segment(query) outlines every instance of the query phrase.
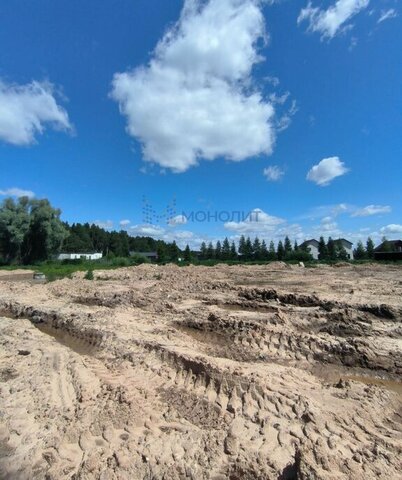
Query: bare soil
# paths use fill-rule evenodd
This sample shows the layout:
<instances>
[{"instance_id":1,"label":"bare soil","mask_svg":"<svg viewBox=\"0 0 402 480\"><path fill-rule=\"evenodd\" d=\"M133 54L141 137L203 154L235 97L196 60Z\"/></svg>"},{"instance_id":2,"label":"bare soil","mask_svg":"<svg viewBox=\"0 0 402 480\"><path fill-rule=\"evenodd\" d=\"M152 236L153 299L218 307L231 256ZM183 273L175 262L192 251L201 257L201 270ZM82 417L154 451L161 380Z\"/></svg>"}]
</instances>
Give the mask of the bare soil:
<instances>
[{"instance_id":1,"label":"bare soil","mask_svg":"<svg viewBox=\"0 0 402 480\"><path fill-rule=\"evenodd\" d=\"M81 273L72 278L42 285L0 277L0 479L77 479L194 479L229 480L250 479L401 479L402 439L402 271L401 267L376 265L307 268L290 267L278 262L265 266L184 267L147 265L111 271L94 271L95 281L84 280Z\"/></svg>"}]
</instances>

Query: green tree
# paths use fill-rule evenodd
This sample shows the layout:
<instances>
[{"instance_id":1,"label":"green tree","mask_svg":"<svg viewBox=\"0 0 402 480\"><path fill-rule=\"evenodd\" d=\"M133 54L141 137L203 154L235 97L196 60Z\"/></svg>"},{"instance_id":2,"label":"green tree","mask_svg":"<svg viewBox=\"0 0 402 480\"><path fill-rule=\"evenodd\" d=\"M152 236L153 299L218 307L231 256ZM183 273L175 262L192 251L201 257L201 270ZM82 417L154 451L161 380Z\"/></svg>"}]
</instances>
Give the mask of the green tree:
<instances>
[{"instance_id":1,"label":"green tree","mask_svg":"<svg viewBox=\"0 0 402 480\"><path fill-rule=\"evenodd\" d=\"M5 200L0 208L0 255L6 263L20 262L22 257L22 249L24 241L28 233L30 225L30 219L29 208L30 202L28 197L22 197L16 202L10 198Z\"/></svg>"},{"instance_id":2,"label":"green tree","mask_svg":"<svg viewBox=\"0 0 402 480\"><path fill-rule=\"evenodd\" d=\"M231 257L230 244L228 238L226 237L223 242L222 247L222 254L221 256L223 260L229 260Z\"/></svg>"},{"instance_id":3,"label":"green tree","mask_svg":"<svg viewBox=\"0 0 402 480\"><path fill-rule=\"evenodd\" d=\"M291 253L292 251L292 245L290 240L288 236L286 236L284 242L284 244L285 256Z\"/></svg>"},{"instance_id":4,"label":"green tree","mask_svg":"<svg viewBox=\"0 0 402 480\"><path fill-rule=\"evenodd\" d=\"M254 240L252 247L254 259L259 260L261 259L261 243L258 237L257 236Z\"/></svg>"},{"instance_id":5,"label":"green tree","mask_svg":"<svg viewBox=\"0 0 402 480\"><path fill-rule=\"evenodd\" d=\"M168 249L170 260L170 261L175 262L177 262L180 254L181 252L175 241L172 242L172 243L168 245Z\"/></svg>"},{"instance_id":6,"label":"green tree","mask_svg":"<svg viewBox=\"0 0 402 480\"><path fill-rule=\"evenodd\" d=\"M241 235L239 242L239 244L238 251L239 255L244 256L246 253L246 241L244 235Z\"/></svg>"},{"instance_id":7,"label":"green tree","mask_svg":"<svg viewBox=\"0 0 402 480\"><path fill-rule=\"evenodd\" d=\"M299 246L297 240L294 241L294 245L293 249L295 252L299 250Z\"/></svg>"},{"instance_id":8,"label":"green tree","mask_svg":"<svg viewBox=\"0 0 402 480\"><path fill-rule=\"evenodd\" d=\"M275 245L273 241L271 240L269 245L268 258L269 260L273 260L277 259L277 254L275 249Z\"/></svg>"},{"instance_id":9,"label":"green tree","mask_svg":"<svg viewBox=\"0 0 402 480\"><path fill-rule=\"evenodd\" d=\"M165 262L167 257L167 253L166 246L164 242L159 242L156 250L158 258L158 262L161 263Z\"/></svg>"},{"instance_id":10,"label":"green tree","mask_svg":"<svg viewBox=\"0 0 402 480\"><path fill-rule=\"evenodd\" d=\"M203 261L204 260L207 258L207 247L205 242L204 241L201 243L200 250L200 257Z\"/></svg>"},{"instance_id":11,"label":"green tree","mask_svg":"<svg viewBox=\"0 0 402 480\"><path fill-rule=\"evenodd\" d=\"M244 259L247 261L252 259L253 255L253 246L250 237L247 237L245 243Z\"/></svg>"},{"instance_id":12,"label":"green tree","mask_svg":"<svg viewBox=\"0 0 402 480\"><path fill-rule=\"evenodd\" d=\"M277 256L278 260L283 260L285 256L285 251L284 246L281 240L278 242L277 251Z\"/></svg>"},{"instance_id":13,"label":"green tree","mask_svg":"<svg viewBox=\"0 0 402 480\"><path fill-rule=\"evenodd\" d=\"M215 258L219 260L222 258L222 249L221 242L219 240L216 242L215 253Z\"/></svg>"},{"instance_id":14,"label":"green tree","mask_svg":"<svg viewBox=\"0 0 402 480\"><path fill-rule=\"evenodd\" d=\"M215 251L212 242L209 242L207 249L207 259L214 259L215 255Z\"/></svg>"},{"instance_id":15,"label":"green tree","mask_svg":"<svg viewBox=\"0 0 402 480\"><path fill-rule=\"evenodd\" d=\"M374 258L374 243L370 236L368 238L366 244L366 252L367 258L371 259Z\"/></svg>"},{"instance_id":16,"label":"green tree","mask_svg":"<svg viewBox=\"0 0 402 480\"><path fill-rule=\"evenodd\" d=\"M328 259L335 261L337 258L338 253L337 251L337 247L335 242L330 236L327 243L327 255Z\"/></svg>"},{"instance_id":17,"label":"green tree","mask_svg":"<svg viewBox=\"0 0 402 480\"><path fill-rule=\"evenodd\" d=\"M184 260L187 262L191 262L192 259L191 252L189 245L187 244L185 249L184 252Z\"/></svg>"},{"instance_id":18,"label":"green tree","mask_svg":"<svg viewBox=\"0 0 402 480\"><path fill-rule=\"evenodd\" d=\"M234 260L237 259L237 255L236 246L234 241L232 241L230 249L230 258Z\"/></svg>"},{"instance_id":19,"label":"green tree","mask_svg":"<svg viewBox=\"0 0 402 480\"><path fill-rule=\"evenodd\" d=\"M323 261L328 259L328 250L323 236L321 236L319 240L318 252L319 252L318 256L319 260Z\"/></svg>"},{"instance_id":20,"label":"green tree","mask_svg":"<svg viewBox=\"0 0 402 480\"><path fill-rule=\"evenodd\" d=\"M262 240L260 250L260 259L263 260L267 260L268 258L268 251L267 246L265 240Z\"/></svg>"},{"instance_id":21,"label":"green tree","mask_svg":"<svg viewBox=\"0 0 402 480\"><path fill-rule=\"evenodd\" d=\"M354 249L354 259L359 260L366 258L366 252L363 245L362 241L359 240L357 244L356 249Z\"/></svg>"},{"instance_id":22,"label":"green tree","mask_svg":"<svg viewBox=\"0 0 402 480\"><path fill-rule=\"evenodd\" d=\"M343 246L338 244L337 247L337 258L338 260L347 261L349 258L346 250Z\"/></svg>"},{"instance_id":23,"label":"green tree","mask_svg":"<svg viewBox=\"0 0 402 480\"><path fill-rule=\"evenodd\" d=\"M59 252L64 240L67 236L68 232L64 226L60 219L61 211L52 207L47 199L33 199L29 201L30 211L30 219L29 230L24 241L24 262L31 263L49 259L52 255Z\"/></svg>"}]
</instances>

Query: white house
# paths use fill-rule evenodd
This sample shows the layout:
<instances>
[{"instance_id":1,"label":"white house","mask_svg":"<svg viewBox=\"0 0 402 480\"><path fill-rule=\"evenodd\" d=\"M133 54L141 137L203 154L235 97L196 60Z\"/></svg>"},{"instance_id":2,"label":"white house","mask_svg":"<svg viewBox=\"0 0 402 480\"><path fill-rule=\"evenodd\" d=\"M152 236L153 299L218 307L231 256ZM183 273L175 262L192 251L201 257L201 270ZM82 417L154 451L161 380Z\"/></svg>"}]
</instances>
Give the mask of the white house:
<instances>
[{"instance_id":1,"label":"white house","mask_svg":"<svg viewBox=\"0 0 402 480\"><path fill-rule=\"evenodd\" d=\"M73 260L78 259L93 260L97 260L102 258L104 254L100 253L61 253L56 256L57 260Z\"/></svg>"},{"instance_id":2,"label":"white house","mask_svg":"<svg viewBox=\"0 0 402 480\"><path fill-rule=\"evenodd\" d=\"M354 259L353 250L353 243L347 240L342 238L335 241L339 244L344 248L348 256L348 259L352 260Z\"/></svg>"},{"instance_id":3,"label":"white house","mask_svg":"<svg viewBox=\"0 0 402 480\"><path fill-rule=\"evenodd\" d=\"M316 239L312 239L304 242L299 247L306 248L315 260L319 260L319 243ZM353 243L345 239L338 239L333 241L338 244L342 246L345 250L347 254L349 260L353 260L354 256L353 255Z\"/></svg>"},{"instance_id":4,"label":"white house","mask_svg":"<svg viewBox=\"0 0 402 480\"><path fill-rule=\"evenodd\" d=\"M318 249L319 243L317 240L313 239L305 241L299 246L302 248L306 248L309 252L312 255L313 259L318 260L319 251Z\"/></svg>"}]
</instances>

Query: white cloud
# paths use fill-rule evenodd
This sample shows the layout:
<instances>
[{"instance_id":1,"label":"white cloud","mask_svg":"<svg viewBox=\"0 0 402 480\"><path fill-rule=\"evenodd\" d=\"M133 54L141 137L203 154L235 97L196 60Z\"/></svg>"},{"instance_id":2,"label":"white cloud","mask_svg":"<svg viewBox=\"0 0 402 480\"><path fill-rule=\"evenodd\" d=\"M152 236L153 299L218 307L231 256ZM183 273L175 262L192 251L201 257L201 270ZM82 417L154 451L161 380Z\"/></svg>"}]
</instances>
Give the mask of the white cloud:
<instances>
[{"instance_id":1,"label":"white cloud","mask_svg":"<svg viewBox=\"0 0 402 480\"><path fill-rule=\"evenodd\" d=\"M200 236L191 231L183 230L178 231L171 229L166 229L158 225L144 224L131 226L129 232L131 236L149 236L153 238L163 240L170 243L175 241L179 247L183 249L188 243L192 249L197 249L203 241L208 242L209 240L207 236Z\"/></svg>"},{"instance_id":2,"label":"white cloud","mask_svg":"<svg viewBox=\"0 0 402 480\"><path fill-rule=\"evenodd\" d=\"M131 222L131 221L127 219L124 219L120 221L119 224L121 227L125 227L129 225Z\"/></svg>"},{"instance_id":3,"label":"white cloud","mask_svg":"<svg viewBox=\"0 0 402 480\"><path fill-rule=\"evenodd\" d=\"M171 226L183 225L187 223L187 217L184 215L178 215L174 217L173 217L168 220L168 224Z\"/></svg>"},{"instance_id":4,"label":"white cloud","mask_svg":"<svg viewBox=\"0 0 402 480\"><path fill-rule=\"evenodd\" d=\"M290 106L286 112L276 121L276 130L279 132L286 130L290 125L292 120L292 118L298 111L297 101L293 100Z\"/></svg>"},{"instance_id":5,"label":"white cloud","mask_svg":"<svg viewBox=\"0 0 402 480\"><path fill-rule=\"evenodd\" d=\"M212 160L222 157L232 161L241 161L260 154L271 155L275 141L275 112L272 103L264 99L261 92L254 87L251 75L253 66L263 60L258 51L257 43L266 39L264 19L259 0L186 0L179 22L167 32L158 44L149 65L114 75L111 97L119 103L120 112L127 117L127 132L141 142L145 160L177 172L183 172L197 164L200 159Z\"/></svg>"},{"instance_id":6,"label":"white cloud","mask_svg":"<svg viewBox=\"0 0 402 480\"><path fill-rule=\"evenodd\" d=\"M312 32L317 32L322 35L322 39L327 38L331 39L339 32L352 28L352 25L347 23L351 18L369 6L369 0L338 0L331 6L325 10L317 7L313 7L311 2L304 8L301 11L297 20L298 24L304 21L308 21L309 25L308 30Z\"/></svg>"},{"instance_id":7,"label":"white cloud","mask_svg":"<svg viewBox=\"0 0 402 480\"><path fill-rule=\"evenodd\" d=\"M402 225L398 224L390 224L386 226L385 226L380 229L380 232L383 234L397 234L402 233Z\"/></svg>"},{"instance_id":8,"label":"white cloud","mask_svg":"<svg viewBox=\"0 0 402 480\"><path fill-rule=\"evenodd\" d=\"M258 208L251 211L244 221L236 222L228 222L224 223L224 228L231 231L241 234L249 235L253 234L258 235L272 234L277 229L278 225L282 225L286 223L284 219L270 215Z\"/></svg>"},{"instance_id":9,"label":"white cloud","mask_svg":"<svg viewBox=\"0 0 402 480\"><path fill-rule=\"evenodd\" d=\"M325 221L324 222L324 218L321 222L321 224L314 227L313 228L317 233L318 231L320 235L332 236L341 234L341 231L338 226L337 222Z\"/></svg>"},{"instance_id":10,"label":"white cloud","mask_svg":"<svg viewBox=\"0 0 402 480\"><path fill-rule=\"evenodd\" d=\"M113 229L114 225L114 222L111 220L101 221L103 220L96 220L92 222L95 225L106 230L110 230Z\"/></svg>"},{"instance_id":11,"label":"white cloud","mask_svg":"<svg viewBox=\"0 0 402 480\"><path fill-rule=\"evenodd\" d=\"M29 145L35 142L35 138L37 134L42 134L47 125L57 130L71 130L71 125L66 110L56 103L54 88L52 84L45 82L38 82L34 81L26 85L21 85L7 84L0 80L0 140L15 145Z\"/></svg>"},{"instance_id":12,"label":"white cloud","mask_svg":"<svg viewBox=\"0 0 402 480\"><path fill-rule=\"evenodd\" d=\"M16 198L27 196L25 197L33 198L35 195L35 193L29 190L26 190L15 187L7 189L3 190L0 190L0 195L3 196L7 196L18 197ZM1 105L0 108L1 110Z\"/></svg>"},{"instance_id":13,"label":"white cloud","mask_svg":"<svg viewBox=\"0 0 402 480\"><path fill-rule=\"evenodd\" d=\"M264 80L269 83L275 87L277 87L280 83L280 79L274 76L267 76L263 78L265 79Z\"/></svg>"},{"instance_id":14,"label":"white cloud","mask_svg":"<svg viewBox=\"0 0 402 480\"><path fill-rule=\"evenodd\" d=\"M394 18L398 16L398 14L396 10L392 8L385 11L381 11L381 14L377 22L378 23L380 23L386 20Z\"/></svg>"},{"instance_id":15,"label":"white cloud","mask_svg":"<svg viewBox=\"0 0 402 480\"><path fill-rule=\"evenodd\" d=\"M391 212L391 207L389 206L373 205L368 205L368 206L361 208L357 209L356 211L352 213L351 217L362 217L374 215Z\"/></svg>"},{"instance_id":16,"label":"white cloud","mask_svg":"<svg viewBox=\"0 0 402 480\"><path fill-rule=\"evenodd\" d=\"M343 175L349 171L349 169L345 167L344 163L336 156L334 157L325 158L318 163L319 164L313 166L308 173L306 178L311 181L315 182L318 186L325 186L329 185L332 180L337 177Z\"/></svg>"},{"instance_id":17,"label":"white cloud","mask_svg":"<svg viewBox=\"0 0 402 480\"><path fill-rule=\"evenodd\" d=\"M267 179L269 181L279 181L283 176L285 172L278 166L274 165L268 167L263 170L263 174Z\"/></svg>"}]
</instances>

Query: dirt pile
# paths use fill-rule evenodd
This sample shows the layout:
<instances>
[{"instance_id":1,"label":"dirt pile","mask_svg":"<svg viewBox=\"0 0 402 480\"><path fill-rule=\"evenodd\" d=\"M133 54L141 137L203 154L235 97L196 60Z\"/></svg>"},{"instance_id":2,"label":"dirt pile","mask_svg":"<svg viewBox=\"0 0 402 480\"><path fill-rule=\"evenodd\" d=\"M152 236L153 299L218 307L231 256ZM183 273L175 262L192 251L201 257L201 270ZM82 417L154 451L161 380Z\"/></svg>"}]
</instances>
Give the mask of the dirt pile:
<instances>
[{"instance_id":1,"label":"dirt pile","mask_svg":"<svg viewBox=\"0 0 402 480\"><path fill-rule=\"evenodd\" d=\"M400 270L396 267L374 266L305 269L274 264L269 266L161 267L150 265L95 273L95 281L83 280L83 275L44 285L0 281L0 478L24 479L233 479L344 479L399 478L402 452L402 330Z\"/></svg>"}]
</instances>

